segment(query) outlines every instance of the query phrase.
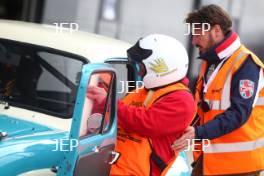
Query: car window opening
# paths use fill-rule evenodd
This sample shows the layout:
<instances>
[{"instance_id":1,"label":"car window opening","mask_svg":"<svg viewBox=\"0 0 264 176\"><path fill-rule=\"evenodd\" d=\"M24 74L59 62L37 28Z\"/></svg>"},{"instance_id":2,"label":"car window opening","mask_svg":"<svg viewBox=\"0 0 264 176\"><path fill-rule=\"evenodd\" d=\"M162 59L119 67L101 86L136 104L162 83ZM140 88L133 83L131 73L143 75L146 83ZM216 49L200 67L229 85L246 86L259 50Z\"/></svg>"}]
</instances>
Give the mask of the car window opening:
<instances>
[{"instance_id":1,"label":"car window opening","mask_svg":"<svg viewBox=\"0 0 264 176\"><path fill-rule=\"evenodd\" d=\"M60 51L56 51L51 49L2 39L0 39L0 96L1 102L7 103L7 105L23 108L63 118L71 118L73 113L74 105L79 84L82 67L85 63L81 57Z\"/></svg>"}]
</instances>

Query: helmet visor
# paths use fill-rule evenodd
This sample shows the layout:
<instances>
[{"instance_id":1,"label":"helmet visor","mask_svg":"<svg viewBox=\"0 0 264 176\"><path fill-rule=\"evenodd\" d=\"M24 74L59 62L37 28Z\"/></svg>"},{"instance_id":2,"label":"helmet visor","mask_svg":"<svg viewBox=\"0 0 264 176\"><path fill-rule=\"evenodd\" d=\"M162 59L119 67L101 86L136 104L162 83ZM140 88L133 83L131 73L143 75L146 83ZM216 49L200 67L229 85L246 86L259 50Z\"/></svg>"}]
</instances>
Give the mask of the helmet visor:
<instances>
[{"instance_id":1,"label":"helmet visor","mask_svg":"<svg viewBox=\"0 0 264 176\"><path fill-rule=\"evenodd\" d=\"M127 50L128 60L130 62L135 62L142 63L143 60L147 58L152 54L152 50L148 49L144 49L140 47L140 43L139 45L141 39L139 39L136 44Z\"/></svg>"}]
</instances>

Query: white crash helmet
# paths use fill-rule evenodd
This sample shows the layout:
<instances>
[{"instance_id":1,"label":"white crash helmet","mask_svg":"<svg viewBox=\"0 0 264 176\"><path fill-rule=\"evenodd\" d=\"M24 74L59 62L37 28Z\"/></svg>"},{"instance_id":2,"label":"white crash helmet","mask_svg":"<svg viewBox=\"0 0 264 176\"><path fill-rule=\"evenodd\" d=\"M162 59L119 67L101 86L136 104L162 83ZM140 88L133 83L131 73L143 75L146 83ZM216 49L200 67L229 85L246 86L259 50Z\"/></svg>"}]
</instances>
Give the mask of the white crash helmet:
<instances>
[{"instance_id":1,"label":"white crash helmet","mask_svg":"<svg viewBox=\"0 0 264 176\"><path fill-rule=\"evenodd\" d=\"M164 35L158 34L153 34L145 37L141 39L133 46L127 51L129 59L138 62L143 62L146 69L146 73L143 78L144 86L148 89L156 88L170 84L178 81L184 78L187 74L188 66L189 61L187 52L184 46L178 41L172 37Z\"/></svg>"}]
</instances>

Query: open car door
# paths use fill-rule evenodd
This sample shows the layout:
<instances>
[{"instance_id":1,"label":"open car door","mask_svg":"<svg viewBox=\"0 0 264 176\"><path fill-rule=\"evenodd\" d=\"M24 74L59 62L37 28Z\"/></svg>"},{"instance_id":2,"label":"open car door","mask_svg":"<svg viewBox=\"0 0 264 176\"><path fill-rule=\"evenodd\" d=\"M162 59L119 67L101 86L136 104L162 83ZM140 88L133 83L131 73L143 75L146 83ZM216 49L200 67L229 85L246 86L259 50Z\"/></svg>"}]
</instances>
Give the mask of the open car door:
<instances>
[{"instance_id":1,"label":"open car door","mask_svg":"<svg viewBox=\"0 0 264 176\"><path fill-rule=\"evenodd\" d=\"M75 105L68 145L70 150L66 153L64 159L58 168L58 175L95 176L101 176L108 175L110 171L111 165L118 157L118 154L114 152L116 137L116 132L117 128L116 123L116 78L114 69L108 64L88 64L83 67L80 84ZM87 93L90 86L94 86L105 92L104 98L105 100L99 103L98 102L87 97Z\"/></svg>"}]
</instances>

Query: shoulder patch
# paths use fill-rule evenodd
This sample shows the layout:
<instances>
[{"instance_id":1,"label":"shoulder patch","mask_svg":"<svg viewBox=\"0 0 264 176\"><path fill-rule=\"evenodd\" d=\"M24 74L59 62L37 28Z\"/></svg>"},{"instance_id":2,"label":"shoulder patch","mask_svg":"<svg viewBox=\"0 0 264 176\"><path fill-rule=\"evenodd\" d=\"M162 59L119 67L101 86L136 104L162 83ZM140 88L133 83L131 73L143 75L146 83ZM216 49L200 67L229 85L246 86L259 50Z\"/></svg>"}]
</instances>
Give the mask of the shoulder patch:
<instances>
[{"instance_id":1,"label":"shoulder patch","mask_svg":"<svg viewBox=\"0 0 264 176\"><path fill-rule=\"evenodd\" d=\"M254 92L254 82L250 80L240 80L239 85L239 92L242 98L247 99L251 98L253 96Z\"/></svg>"}]
</instances>

